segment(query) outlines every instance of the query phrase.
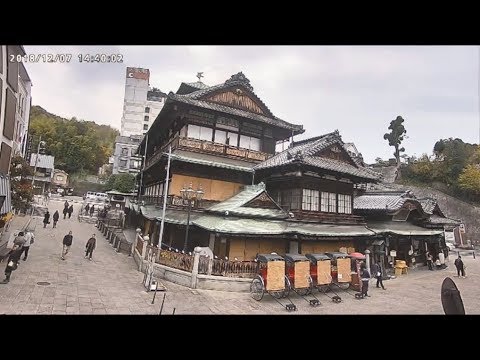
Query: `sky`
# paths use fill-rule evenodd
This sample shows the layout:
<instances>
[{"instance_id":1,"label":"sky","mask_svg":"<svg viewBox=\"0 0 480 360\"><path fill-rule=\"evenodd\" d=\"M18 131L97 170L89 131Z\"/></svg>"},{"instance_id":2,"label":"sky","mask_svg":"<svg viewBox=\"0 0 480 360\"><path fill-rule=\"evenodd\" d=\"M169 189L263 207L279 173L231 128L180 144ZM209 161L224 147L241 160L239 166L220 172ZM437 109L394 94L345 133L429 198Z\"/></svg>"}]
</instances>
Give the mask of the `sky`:
<instances>
[{"instance_id":1,"label":"sky","mask_svg":"<svg viewBox=\"0 0 480 360\"><path fill-rule=\"evenodd\" d=\"M26 68L32 81L32 102L57 115L68 118L74 117L120 128L123 105L126 67L141 67L150 69L150 86L158 88L164 92L176 92L182 82L195 82L197 72L204 72L203 82L209 86L222 83L236 73L242 71L249 80L255 92L276 116L291 123L302 124L306 130L304 134L296 136L295 140L321 135L338 129L344 142L353 142L367 163L373 163L378 156L384 159L393 158L393 150L383 138L391 120L402 115L408 138L402 143L408 156L419 156L425 153L430 154L436 141L447 138L459 138L466 142L478 144L480 135L479 94L479 48L472 46L25 46L26 54L72 54L70 63L27 63ZM78 56L84 54L122 54L123 63L80 63Z\"/></svg>"}]
</instances>

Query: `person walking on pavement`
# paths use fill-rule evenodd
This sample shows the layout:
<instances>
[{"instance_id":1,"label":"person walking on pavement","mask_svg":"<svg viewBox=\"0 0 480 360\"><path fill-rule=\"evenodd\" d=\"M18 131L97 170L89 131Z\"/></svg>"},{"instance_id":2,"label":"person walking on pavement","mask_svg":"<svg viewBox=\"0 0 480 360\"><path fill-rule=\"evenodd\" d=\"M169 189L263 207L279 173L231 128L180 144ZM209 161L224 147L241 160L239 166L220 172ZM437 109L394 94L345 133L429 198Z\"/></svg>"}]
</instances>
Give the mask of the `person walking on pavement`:
<instances>
[{"instance_id":1,"label":"person walking on pavement","mask_svg":"<svg viewBox=\"0 0 480 360\"><path fill-rule=\"evenodd\" d=\"M59 219L59 213L57 209L53 215L53 228L56 228L56 225Z\"/></svg>"},{"instance_id":2,"label":"person walking on pavement","mask_svg":"<svg viewBox=\"0 0 480 360\"><path fill-rule=\"evenodd\" d=\"M433 258L431 254L429 253L431 252L427 252L427 257L426 255L427 261L428 269L433 271L434 270L433 267Z\"/></svg>"},{"instance_id":3,"label":"person walking on pavement","mask_svg":"<svg viewBox=\"0 0 480 360\"><path fill-rule=\"evenodd\" d=\"M71 217L72 212L73 214L73 203L68 209L68 216L69 220Z\"/></svg>"},{"instance_id":4,"label":"person walking on pavement","mask_svg":"<svg viewBox=\"0 0 480 360\"><path fill-rule=\"evenodd\" d=\"M11 273L15 270L17 269L19 260L20 260L21 255L22 251L22 247L15 245L11 252L10 253L7 261L7 265L5 269L5 279L0 283L4 284L8 283L10 281Z\"/></svg>"},{"instance_id":5,"label":"person walking on pavement","mask_svg":"<svg viewBox=\"0 0 480 360\"><path fill-rule=\"evenodd\" d=\"M362 287L361 291L362 295L362 298L369 297L371 296L368 294L369 283L371 276L369 272L366 267L365 263L362 263L361 268L361 275Z\"/></svg>"},{"instance_id":6,"label":"person walking on pavement","mask_svg":"<svg viewBox=\"0 0 480 360\"><path fill-rule=\"evenodd\" d=\"M67 254L68 253L73 241L73 238L72 231L68 231L70 232L68 234L64 236L63 241L63 246L62 255L61 259L64 260Z\"/></svg>"},{"instance_id":7,"label":"person walking on pavement","mask_svg":"<svg viewBox=\"0 0 480 360\"><path fill-rule=\"evenodd\" d=\"M43 225L44 223L44 228L46 228L46 225L50 223L50 214L48 210L48 208L44 216Z\"/></svg>"},{"instance_id":8,"label":"person walking on pavement","mask_svg":"<svg viewBox=\"0 0 480 360\"><path fill-rule=\"evenodd\" d=\"M18 246L18 247L22 248L26 241L25 236L25 234L22 230L21 233L20 231L16 237L15 236L14 243L13 241L14 246Z\"/></svg>"},{"instance_id":9,"label":"person walking on pavement","mask_svg":"<svg viewBox=\"0 0 480 360\"><path fill-rule=\"evenodd\" d=\"M88 215L89 214L89 210L90 206L88 202L87 205L85 207L85 215Z\"/></svg>"},{"instance_id":10,"label":"person walking on pavement","mask_svg":"<svg viewBox=\"0 0 480 360\"><path fill-rule=\"evenodd\" d=\"M95 210L94 209L94 205L92 205L89 210L90 216L91 218L93 215Z\"/></svg>"},{"instance_id":11,"label":"person walking on pavement","mask_svg":"<svg viewBox=\"0 0 480 360\"><path fill-rule=\"evenodd\" d=\"M377 288L381 287L378 285L381 285L382 289L385 290L386 290L383 284L383 280L382 276L383 276L381 267L379 263L375 263L373 266L372 272L377 280L376 285Z\"/></svg>"},{"instance_id":12,"label":"person walking on pavement","mask_svg":"<svg viewBox=\"0 0 480 360\"><path fill-rule=\"evenodd\" d=\"M454 265L455 265L457 269L457 273L459 278L465 278L465 269L464 264L462 260L460 255L457 256L459 257L455 260Z\"/></svg>"},{"instance_id":13,"label":"person walking on pavement","mask_svg":"<svg viewBox=\"0 0 480 360\"><path fill-rule=\"evenodd\" d=\"M63 214L64 215L64 219L66 219L66 216L68 212L69 206L68 201L65 201L64 205Z\"/></svg>"},{"instance_id":14,"label":"person walking on pavement","mask_svg":"<svg viewBox=\"0 0 480 360\"><path fill-rule=\"evenodd\" d=\"M25 237L25 241L21 250L22 250L20 253L20 257L24 252L25 254L23 260L24 261L28 260L27 259L30 247L34 242L34 235L31 231L27 231L25 234L24 239Z\"/></svg>"},{"instance_id":15,"label":"person walking on pavement","mask_svg":"<svg viewBox=\"0 0 480 360\"><path fill-rule=\"evenodd\" d=\"M95 234L92 234L92 237L87 241L86 246L86 251L85 258L89 257L89 260L92 260L93 249L94 250L96 246L96 239Z\"/></svg>"}]
</instances>

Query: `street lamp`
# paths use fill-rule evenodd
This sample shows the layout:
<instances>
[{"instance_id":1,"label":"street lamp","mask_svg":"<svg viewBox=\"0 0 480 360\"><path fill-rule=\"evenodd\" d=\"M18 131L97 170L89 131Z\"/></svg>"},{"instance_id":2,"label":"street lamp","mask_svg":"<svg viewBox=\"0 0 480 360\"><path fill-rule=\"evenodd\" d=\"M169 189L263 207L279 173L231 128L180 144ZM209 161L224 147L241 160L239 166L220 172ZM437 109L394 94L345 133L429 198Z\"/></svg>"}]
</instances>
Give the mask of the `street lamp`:
<instances>
[{"instance_id":1,"label":"street lamp","mask_svg":"<svg viewBox=\"0 0 480 360\"><path fill-rule=\"evenodd\" d=\"M186 199L188 207L187 222L183 251L187 250L188 237L190 221L190 214L192 202L197 201L197 204L203 198L204 192L201 187L201 185L199 185L198 189L195 191L192 186L192 183L190 183L189 187L184 186L180 191L182 198L185 202Z\"/></svg>"}]
</instances>

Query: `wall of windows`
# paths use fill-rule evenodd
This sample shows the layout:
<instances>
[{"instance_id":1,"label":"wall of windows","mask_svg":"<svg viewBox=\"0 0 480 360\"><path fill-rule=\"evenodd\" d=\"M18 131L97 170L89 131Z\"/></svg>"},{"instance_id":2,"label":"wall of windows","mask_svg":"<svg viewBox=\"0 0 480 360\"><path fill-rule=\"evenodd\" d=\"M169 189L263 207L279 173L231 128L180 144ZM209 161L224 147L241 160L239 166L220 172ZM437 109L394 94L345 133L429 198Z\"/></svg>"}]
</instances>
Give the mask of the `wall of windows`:
<instances>
[{"instance_id":1,"label":"wall of windows","mask_svg":"<svg viewBox=\"0 0 480 360\"><path fill-rule=\"evenodd\" d=\"M288 210L322 211L321 212L333 213L352 214L352 195L338 194L338 204L337 201L337 194L333 192L320 192L319 190L309 189L285 189L283 190L272 190L271 195L281 207Z\"/></svg>"},{"instance_id":2,"label":"wall of windows","mask_svg":"<svg viewBox=\"0 0 480 360\"><path fill-rule=\"evenodd\" d=\"M187 133L187 137L201 140L212 141L213 137L213 129L211 128L196 125L190 124L188 126Z\"/></svg>"},{"instance_id":3,"label":"wall of windows","mask_svg":"<svg viewBox=\"0 0 480 360\"><path fill-rule=\"evenodd\" d=\"M256 137L245 135L240 135L236 132L230 131L226 129L217 129L191 124L186 127L183 127L180 131L180 136L207 141L213 141L216 143L233 146L256 151L261 151L261 139Z\"/></svg>"},{"instance_id":4,"label":"wall of windows","mask_svg":"<svg viewBox=\"0 0 480 360\"><path fill-rule=\"evenodd\" d=\"M342 213L351 214L352 212L352 198L350 195L338 194L338 213Z\"/></svg>"}]
</instances>

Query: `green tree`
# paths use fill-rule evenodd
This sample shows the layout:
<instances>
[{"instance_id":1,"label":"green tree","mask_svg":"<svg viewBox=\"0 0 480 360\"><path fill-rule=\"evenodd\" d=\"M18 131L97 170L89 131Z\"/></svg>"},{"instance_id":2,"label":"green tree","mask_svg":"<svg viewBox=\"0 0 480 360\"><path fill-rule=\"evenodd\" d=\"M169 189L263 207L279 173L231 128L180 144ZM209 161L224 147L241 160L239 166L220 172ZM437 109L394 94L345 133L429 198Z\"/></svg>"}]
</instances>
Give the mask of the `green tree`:
<instances>
[{"instance_id":1,"label":"green tree","mask_svg":"<svg viewBox=\"0 0 480 360\"><path fill-rule=\"evenodd\" d=\"M15 209L25 212L31 205L34 199L31 181L25 177L33 175L33 171L29 165L22 156L12 156L10 169L11 185L12 190L11 195L12 204Z\"/></svg>"},{"instance_id":2,"label":"green tree","mask_svg":"<svg viewBox=\"0 0 480 360\"><path fill-rule=\"evenodd\" d=\"M46 143L46 154L55 156L55 167L66 171L71 175L78 173L96 174L99 167L108 162L108 158L112 155L115 139L119 134L117 130L105 125L98 125L90 121L79 120L74 117L70 120L62 118L50 113L38 106L33 106L31 110L30 121L30 132L33 136L32 146L35 150L40 136Z\"/></svg>"},{"instance_id":3,"label":"green tree","mask_svg":"<svg viewBox=\"0 0 480 360\"><path fill-rule=\"evenodd\" d=\"M466 190L470 191L476 195L480 195L480 166L470 164L465 167L459 177L458 182L460 188Z\"/></svg>"},{"instance_id":4,"label":"green tree","mask_svg":"<svg viewBox=\"0 0 480 360\"><path fill-rule=\"evenodd\" d=\"M114 190L125 193L130 193L134 190L135 182L135 176L131 174L126 173L122 174L114 174L109 177L105 185L105 191Z\"/></svg>"},{"instance_id":5,"label":"green tree","mask_svg":"<svg viewBox=\"0 0 480 360\"><path fill-rule=\"evenodd\" d=\"M403 124L404 120L400 115L396 119L391 121L388 129L391 129L390 133L384 133L384 139L388 141L390 146L393 146L395 149L394 155L396 159L397 166L400 166L400 153L406 151L402 146L400 149L400 145L405 138L406 130Z\"/></svg>"}]
</instances>

